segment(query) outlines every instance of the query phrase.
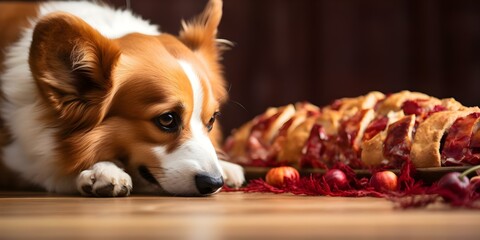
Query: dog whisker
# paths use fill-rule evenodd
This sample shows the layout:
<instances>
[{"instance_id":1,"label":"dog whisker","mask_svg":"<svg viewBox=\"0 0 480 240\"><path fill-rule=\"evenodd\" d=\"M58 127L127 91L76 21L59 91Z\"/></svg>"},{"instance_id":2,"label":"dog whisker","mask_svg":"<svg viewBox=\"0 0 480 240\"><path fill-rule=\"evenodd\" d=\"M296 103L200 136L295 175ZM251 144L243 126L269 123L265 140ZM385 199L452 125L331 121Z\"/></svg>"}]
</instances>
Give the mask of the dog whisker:
<instances>
[{"instance_id":1,"label":"dog whisker","mask_svg":"<svg viewBox=\"0 0 480 240\"><path fill-rule=\"evenodd\" d=\"M231 102L240 107L248 113L248 111L242 104L238 102L233 100L229 100L229 102Z\"/></svg>"}]
</instances>

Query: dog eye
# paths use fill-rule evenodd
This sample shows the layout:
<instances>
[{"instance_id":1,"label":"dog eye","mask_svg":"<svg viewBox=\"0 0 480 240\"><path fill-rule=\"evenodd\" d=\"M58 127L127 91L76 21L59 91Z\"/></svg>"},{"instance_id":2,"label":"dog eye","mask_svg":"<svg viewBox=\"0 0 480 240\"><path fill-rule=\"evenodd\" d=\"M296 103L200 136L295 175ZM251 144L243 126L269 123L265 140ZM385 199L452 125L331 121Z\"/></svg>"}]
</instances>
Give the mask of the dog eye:
<instances>
[{"instance_id":1,"label":"dog eye","mask_svg":"<svg viewBox=\"0 0 480 240\"><path fill-rule=\"evenodd\" d=\"M154 118L153 121L157 127L167 132L174 132L178 130L180 123L180 118L177 113L173 112L168 112Z\"/></svg>"},{"instance_id":2,"label":"dog eye","mask_svg":"<svg viewBox=\"0 0 480 240\"><path fill-rule=\"evenodd\" d=\"M211 118L210 119L206 126L207 126L207 130L210 132L213 128L213 125L216 119L220 114L220 112L215 112Z\"/></svg>"}]
</instances>

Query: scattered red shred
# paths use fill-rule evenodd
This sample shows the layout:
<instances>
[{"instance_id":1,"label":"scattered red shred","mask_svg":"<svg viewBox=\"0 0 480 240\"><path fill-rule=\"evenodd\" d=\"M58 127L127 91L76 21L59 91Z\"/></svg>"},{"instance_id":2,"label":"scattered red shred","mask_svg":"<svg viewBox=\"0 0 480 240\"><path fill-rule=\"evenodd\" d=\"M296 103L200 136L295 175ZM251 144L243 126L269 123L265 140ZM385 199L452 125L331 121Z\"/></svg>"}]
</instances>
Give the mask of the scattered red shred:
<instances>
[{"instance_id":1,"label":"scattered red shred","mask_svg":"<svg viewBox=\"0 0 480 240\"><path fill-rule=\"evenodd\" d=\"M337 163L333 168L339 169L345 173L349 182L349 186L344 189L330 188L321 174L312 174L302 177L296 181L285 179L285 184L281 187L273 187L260 178L256 179L250 180L246 186L236 189L225 186L222 191L227 192L266 193L274 193L276 194L289 193L297 195L318 196L347 197L373 197L384 198L394 203L395 207L401 209L425 207L433 203L444 201L454 207L462 207L476 209L480 209L480 193L472 191L466 198L459 198L457 194L445 192L445 190L438 188L436 184L427 185L422 182L414 179L415 169L411 161L406 161L402 167L398 178L399 190L390 192L379 192L369 185L369 179L365 177L358 177L352 168L345 164L341 163ZM439 195L447 195L453 200L447 202ZM383 169L371 169L372 173Z\"/></svg>"}]
</instances>

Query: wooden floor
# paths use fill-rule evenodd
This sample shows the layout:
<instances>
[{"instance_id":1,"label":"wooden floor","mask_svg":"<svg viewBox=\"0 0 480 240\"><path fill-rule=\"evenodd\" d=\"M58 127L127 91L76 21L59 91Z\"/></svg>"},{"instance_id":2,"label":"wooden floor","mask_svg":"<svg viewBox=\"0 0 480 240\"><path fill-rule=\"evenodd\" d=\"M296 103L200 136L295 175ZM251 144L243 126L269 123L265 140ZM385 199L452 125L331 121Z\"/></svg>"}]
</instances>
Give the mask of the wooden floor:
<instances>
[{"instance_id":1,"label":"wooden floor","mask_svg":"<svg viewBox=\"0 0 480 240\"><path fill-rule=\"evenodd\" d=\"M0 193L0 239L194 239L321 239L343 238L366 239L480 239L480 211L447 208L440 204L421 210L395 210L391 203L382 199L370 198L348 198L314 197L266 194L224 193L204 198L189 198L146 196L134 196L114 199L102 198L88 198L52 195L40 193Z\"/></svg>"}]
</instances>

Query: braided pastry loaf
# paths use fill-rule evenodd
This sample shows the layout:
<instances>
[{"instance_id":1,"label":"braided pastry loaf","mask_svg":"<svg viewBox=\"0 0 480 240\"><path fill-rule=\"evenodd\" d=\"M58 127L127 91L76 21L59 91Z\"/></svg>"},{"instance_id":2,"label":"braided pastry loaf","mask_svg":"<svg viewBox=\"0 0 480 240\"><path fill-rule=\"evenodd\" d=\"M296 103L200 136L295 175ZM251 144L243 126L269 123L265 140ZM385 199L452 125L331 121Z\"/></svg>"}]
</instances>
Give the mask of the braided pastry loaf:
<instances>
[{"instance_id":1,"label":"braided pastry loaf","mask_svg":"<svg viewBox=\"0 0 480 240\"><path fill-rule=\"evenodd\" d=\"M263 166L292 165L298 167L307 167L322 168L331 166L340 161L355 168L362 168L368 166L385 166L398 169L404 161L410 159L416 167L432 167L480 164L480 109L476 107L466 107L451 98L439 99L417 92L402 91L394 94L386 95L379 92L371 92L366 95L355 98L345 98L334 101L331 105L320 108L308 103L298 103L276 108L270 108L265 112L232 132L226 141L224 149L230 156L232 161L248 166Z\"/></svg>"}]
</instances>

